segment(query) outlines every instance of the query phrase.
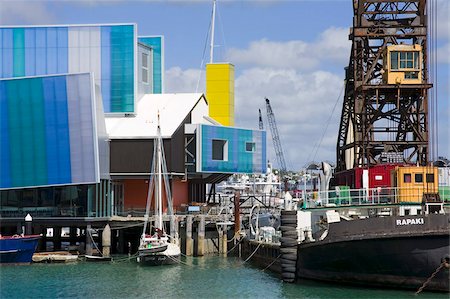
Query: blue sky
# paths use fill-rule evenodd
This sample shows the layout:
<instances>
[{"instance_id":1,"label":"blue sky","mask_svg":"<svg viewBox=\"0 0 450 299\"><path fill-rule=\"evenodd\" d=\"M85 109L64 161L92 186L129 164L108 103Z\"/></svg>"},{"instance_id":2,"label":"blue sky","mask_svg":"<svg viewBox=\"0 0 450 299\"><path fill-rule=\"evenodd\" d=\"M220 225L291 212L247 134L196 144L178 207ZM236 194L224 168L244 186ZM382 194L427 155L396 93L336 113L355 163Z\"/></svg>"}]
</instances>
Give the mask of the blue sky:
<instances>
[{"instance_id":1,"label":"blue sky","mask_svg":"<svg viewBox=\"0 0 450 299\"><path fill-rule=\"evenodd\" d=\"M343 69L347 66L350 52L348 37L353 15L352 0L296 1L269 0L265 1L219 1L216 35L215 61L228 61L234 63L236 70L236 105L237 127L258 128L258 107L265 111L264 96L270 99L277 121L288 167L294 169L299 169L309 161L335 160L335 147L342 102L342 97L338 100L344 77ZM0 0L0 24L16 25L37 24L56 24L137 23L139 35L165 35L165 72L166 92L195 92L200 78L199 91L204 91L204 74L200 71L202 59L209 60L209 48L203 58L205 42L211 15L212 1L101 1L97 0L77 1L16 1ZM450 156L449 122L450 114L448 102L449 97L450 23L449 19L450 11L449 1L437 0L439 11L439 78L439 154ZM275 161L269 132L269 158Z\"/></svg>"}]
</instances>

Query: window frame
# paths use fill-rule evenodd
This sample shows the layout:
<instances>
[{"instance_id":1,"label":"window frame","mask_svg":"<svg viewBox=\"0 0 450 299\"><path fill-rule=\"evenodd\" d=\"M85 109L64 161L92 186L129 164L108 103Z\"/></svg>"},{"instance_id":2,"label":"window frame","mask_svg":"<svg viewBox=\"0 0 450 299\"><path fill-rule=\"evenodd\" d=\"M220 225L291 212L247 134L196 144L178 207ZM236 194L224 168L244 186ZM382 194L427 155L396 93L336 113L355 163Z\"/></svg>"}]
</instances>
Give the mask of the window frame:
<instances>
[{"instance_id":1,"label":"window frame","mask_svg":"<svg viewBox=\"0 0 450 299\"><path fill-rule=\"evenodd\" d=\"M252 153L254 153L256 150L256 143L251 141L247 141L246 143L245 141L245 152ZM252 149L251 147L251 150L248 150L248 147L246 146L251 145Z\"/></svg>"},{"instance_id":2,"label":"window frame","mask_svg":"<svg viewBox=\"0 0 450 299\"><path fill-rule=\"evenodd\" d=\"M228 141L227 139L213 138L211 141L211 159L214 161L228 161ZM223 143L221 147L222 149L222 159L216 159L215 156L215 145L214 147L215 142L219 142L218 141Z\"/></svg>"},{"instance_id":3,"label":"window frame","mask_svg":"<svg viewBox=\"0 0 450 299\"><path fill-rule=\"evenodd\" d=\"M412 51L391 51L390 54L390 64L389 66L391 71L402 71L407 70L420 72L419 60L420 56L420 51L414 51L416 50ZM395 61L397 66L395 68L393 65L394 60ZM396 59L392 59L395 57L396 55ZM410 66L407 65L409 64Z\"/></svg>"},{"instance_id":4,"label":"window frame","mask_svg":"<svg viewBox=\"0 0 450 299\"><path fill-rule=\"evenodd\" d=\"M150 62L150 56L148 53L142 52L141 53L141 81L143 84L150 85L150 74L149 70ZM143 73L143 71L146 71L146 75L145 77ZM144 61L146 61L147 66L144 66ZM144 56L146 56L146 59L144 59ZM146 78L146 80L145 82L144 77Z\"/></svg>"}]
</instances>

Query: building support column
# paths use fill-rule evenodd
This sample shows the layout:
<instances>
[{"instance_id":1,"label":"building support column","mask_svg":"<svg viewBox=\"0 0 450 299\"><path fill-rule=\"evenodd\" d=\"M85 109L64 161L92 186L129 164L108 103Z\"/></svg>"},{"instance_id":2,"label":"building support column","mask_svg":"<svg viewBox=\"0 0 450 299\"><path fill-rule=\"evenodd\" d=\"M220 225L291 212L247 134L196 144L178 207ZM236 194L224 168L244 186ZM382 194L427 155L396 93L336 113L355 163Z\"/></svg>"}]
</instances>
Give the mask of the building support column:
<instances>
[{"instance_id":1,"label":"building support column","mask_svg":"<svg viewBox=\"0 0 450 299\"><path fill-rule=\"evenodd\" d=\"M61 236L62 228L60 227L54 227L53 230L53 251L60 251L61 249Z\"/></svg>"}]
</instances>

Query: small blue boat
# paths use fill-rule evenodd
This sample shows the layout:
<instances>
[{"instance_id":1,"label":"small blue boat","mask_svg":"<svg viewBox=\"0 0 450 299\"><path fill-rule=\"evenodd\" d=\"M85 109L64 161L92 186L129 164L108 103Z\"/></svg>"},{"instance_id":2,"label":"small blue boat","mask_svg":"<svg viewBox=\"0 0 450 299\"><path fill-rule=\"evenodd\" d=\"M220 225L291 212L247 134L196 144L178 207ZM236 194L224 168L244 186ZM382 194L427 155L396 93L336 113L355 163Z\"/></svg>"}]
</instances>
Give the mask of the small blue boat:
<instances>
[{"instance_id":1,"label":"small blue boat","mask_svg":"<svg viewBox=\"0 0 450 299\"><path fill-rule=\"evenodd\" d=\"M17 235L13 236L4 236L0 237L0 264L18 264L31 263L33 255L37 247L38 241L41 235L28 235L24 236Z\"/></svg>"}]
</instances>

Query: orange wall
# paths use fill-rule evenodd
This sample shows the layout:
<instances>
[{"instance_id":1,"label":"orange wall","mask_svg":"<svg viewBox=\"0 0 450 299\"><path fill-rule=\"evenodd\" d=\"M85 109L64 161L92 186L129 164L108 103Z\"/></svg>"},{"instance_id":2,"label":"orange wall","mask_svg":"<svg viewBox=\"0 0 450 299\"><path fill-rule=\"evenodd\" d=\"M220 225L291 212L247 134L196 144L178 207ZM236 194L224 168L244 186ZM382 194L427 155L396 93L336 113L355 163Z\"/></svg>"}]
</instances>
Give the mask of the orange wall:
<instances>
[{"instance_id":1,"label":"orange wall","mask_svg":"<svg viewBox=\"0 0 450 299\"><path fill-rule=\"evenodd\" d=\"M125 209L145 209L146 205L146 200L148 189L148 180L140 179L127 179L123 180L124 184L124 205Z\"/></svg>"},{"instance_id":2,"label":"orange wall","mask_svg":"<svg viewBox=\"0 0 450 299\"><path fill-rule=\"evenodd\" d=\"M127 179L123 181L124 183L124 205L125 209L145 209L148 191L148 179ZM183 204L188 204L188 183L175 178L172 182L172 194L173 200L174 210L179 210L179 207ZM164 187L163 188L163 210L166 211L167 209L167 202ZM155 207L153 201L151 208Z\"/></svg>"},{"instance_id":3,"label":"orange wall","mask_svg":"<svg viewBox=\"0 0 450 299\"><path fill-rule=\"evenodd\" d=\"M173 199L174 211L179 210L182 204L187 205L188 203L188 184L186 181L182 181L178 179L174 179L173 181L172 179L172 193Z\"/></svg>"}]
</instances>

